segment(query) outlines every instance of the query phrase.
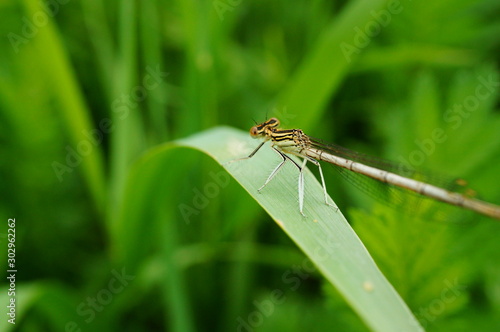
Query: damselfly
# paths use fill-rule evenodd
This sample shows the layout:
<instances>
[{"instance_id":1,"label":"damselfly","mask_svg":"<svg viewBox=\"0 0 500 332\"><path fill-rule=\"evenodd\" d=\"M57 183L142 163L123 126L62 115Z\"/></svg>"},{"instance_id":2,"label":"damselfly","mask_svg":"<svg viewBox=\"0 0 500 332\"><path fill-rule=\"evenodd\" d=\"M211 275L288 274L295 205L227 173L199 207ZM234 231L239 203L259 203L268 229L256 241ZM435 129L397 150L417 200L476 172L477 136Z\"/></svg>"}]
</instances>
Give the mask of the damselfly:
<instances>
[{"instance_id":1,"label":"damselfly","mask_svg":"<svg viewBox=\"0 0 500 332\"><path fill-rule=\"evenodd\" d=\"M279 129L280 121L276 118L271 118L265 122L254 126L250 130L250 136L264 140L248 157L237 159L232 161L248 159L254 156L257 152L266 142L270 141L272 149L283 159L270 174L265 182L258 190L259 192L269 183L282 167L287 160L297 167L299 171L298 188L299 210L303 216L304 196L304 175L303 171L308 161L312 163L318 167L324 193L325 203L329 205L324 177L319 161L323 161L366 176L395 187L449 204L469 209L493 218L500 219L500 206L489 203L470 197L465 194L446 189L432 181L425 181L431 178L402 165L361 154L333 144L326 143L308 136L301 129ZM300 165L288 155L294 155L304 159ZM463 180L455 182L460 185Z\"/></svg>"}]
</instances>

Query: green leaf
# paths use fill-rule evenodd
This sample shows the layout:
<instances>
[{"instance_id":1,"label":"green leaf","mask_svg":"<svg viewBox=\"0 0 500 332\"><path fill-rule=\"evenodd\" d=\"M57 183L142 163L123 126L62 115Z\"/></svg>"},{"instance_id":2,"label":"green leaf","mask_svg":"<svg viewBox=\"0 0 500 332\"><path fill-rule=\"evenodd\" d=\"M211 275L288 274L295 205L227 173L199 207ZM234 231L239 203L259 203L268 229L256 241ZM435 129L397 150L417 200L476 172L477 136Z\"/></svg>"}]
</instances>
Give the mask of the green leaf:
<instances>
[{"instance_id":1,"label":"green leaf","mask_svg":"<svg viewBox=\"0 0 500 332\"><path fill-rule=\"evenodd\" d=\"M321 186L310 171L305 171L305 187L304 218L298 211L297 185L298 173L295 167L288 162L275 178L258 194L257 190L280 159L268 146L264 146L253 158L232 163L225 164L226 169L240 183L302 250L311 261L304 263L303 269L312 269L312 262L330 283L334 285L366 324L375 331L421 331L421 327L404 302L382 274L365 248L340 211L333 207L325 204ZM126 207L119 224L126 234L116 234L115 241L135 241L143 241L145 234L137 235L130 231L131 224L140 224L142 220L139 216L131 217L126 209L146 211L136 204L147 206L151 209L149 196L161 201L156 192L166 193L164 189L157 189L168 185L148 180L158 178L151 174L152 170L161 171L164 176L170 176L173 183L180 177L172 172L165 173L165 169L171 166L175 148L186 147L201 150L222 164L239 157L247 155L259 143L250 139L246 133L228 128L216 128L176 142L157 147L145 155L136 165L130 179L128 195L135 206ZM130 248L138 248L134 243L120 243L117 247L126 252ZM131 256L137 257L141 253L129 252ZM148 183L141 185L141 179ZM172 222L172 220L162 220L161 222ZM177 151L175 157L183 152Z\"/></svg>"}]
</instances>

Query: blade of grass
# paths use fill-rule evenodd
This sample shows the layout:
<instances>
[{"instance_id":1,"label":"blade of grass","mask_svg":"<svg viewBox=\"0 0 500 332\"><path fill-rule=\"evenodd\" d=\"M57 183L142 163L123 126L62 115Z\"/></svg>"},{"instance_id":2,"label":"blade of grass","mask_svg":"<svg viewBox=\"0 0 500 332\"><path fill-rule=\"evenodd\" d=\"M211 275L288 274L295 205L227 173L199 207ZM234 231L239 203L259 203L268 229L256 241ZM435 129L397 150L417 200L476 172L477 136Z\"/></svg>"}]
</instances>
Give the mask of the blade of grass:
<instances>
[{"instance_id":1,"label":"blade of grass","mask_svg":"<svg viewBox=\"0 0 500 332\"><path fill-rule=\"evenodd\" d=\"M284 168L260 194L256 191L268 176L270 165L278 163L279 159L269 148L261 151L251 159L230 164L225 167L231 174L259 203L277 223L306 254L321 272L340 292L369 327L377 331L420 331L421 327L403 301L382 274L357 236L341 213L323 202L321 186L312 173L308 171L305 178L306 189L304 211L307 217L303 218L298 211L297 196L297 170L292 166ZM221 163L246 154L257 142L250 143L246 133L224 128L217 128L181 141L181 144L202 150ZM237 146L251 148L235 150Z\"/></svg>"},{"instance_id":2,"label":"blade of grass","mask_svg":"<svg viewBox=\"0 0 500 332\"><path fill-rule=\"evenodd\" d=\"M59 104L57 108L61 115L69 137L71 141L71 148L76 149L82 141L89 143L89 138L85 135L93 130L90 113L85 103L73 71L61 38L51 17L48 16L46 25L39 29L36 37L33 41L37 50L37 59L40 63L40 68L47 68L46 75L47 85L53 87L54 96ZM83 175L96 208L100 212L104 211L105 196L104 165L101 146L92 146L92 152L82 158ZM35 0L24 0L24 4L28 18L46 12L41 7L45 5Z\"/></svg>"},{"instance_id":3,"label":"blade of grass","mask_svg":"<svg viewBox=\"0 0 500 332\"><path fill-rule=\"evenodd\" d=\"M95 0L93 1L84 1L80 3L82 7L83 16L88 30L91 36L90 41L94 47L93 51L96 57L96 62L100 70L100 74L96 77L102 81L101 85L105 88L108 99L112 94L111 89L112 85L113 69L115 47L109 23L106 19L105 5L103 0Z\"/></svg>"},{"instance_id":4,"label":"blade of grass","mask_svg":"<svg viewBox=\"0 0 500 332\"><path fill-rule=\"evenodd\" d=\"M183 86L183 94L185 97L185 109L191 110L188 112L183 112L178 115L177 126L176 132L178 136L185 135L213 125L218 122L216 121L219 110L217 106L219 80L216 79L215 72L215 67L213 51L216 36L214 30L219 21L211 21L209 13L213 10L212 2L187 0L179 0L175 4L179 9L182 19L182 30L185 31L186 41L186 50L185 59L186 57L185 76ZM210 85L210 89L205 88Z\"/></svg>"},{"instance_id":5,"label":"blade of grass","mask_svg":"<svg viewBox=\"0 0 500 332\"><path fill-rule=\"evenodd\" d=\"M161 36L156 32L161 30L160 24L161 18L159 9L161 5L156 1L141 1L139 4L141 14L140 19L141 47L142 54L145 67L155 68L162 63ZM149 92L149 97L146 105L148 113L148 123L153 130L154 137L148 137L150 141L165 141L168 134L167 130L168 124L164 122L166 118L167 100L165 96L167 91L165 84L160 82L160 87L153 89Z\"/></svg>"},{"instance_id":6,"label":"blade of grass","mask_svg":"<svg viewBox=\"0 0 500 332\"><path fill-rule=\"evenodd\" d=\"M359 0L351 2L344 8L342 13L326 27L316 44L305 58L302 65L298 68L297 72L278 98L276 102L276 108L280 109L287 108L293 114L298 114L293 120L301 124L301 128L306 130L317 121L322 112L324 107L343 79L356 58L364 50L356 46L355 38L358 33L356 29L364 30L368 21L378 24L372 14L390 2L385 0ZM346 51L350 45L350 50L357 49L353 52Z\"/></svg>"},{"instance_id":7,"label":"blade of grass","mask_svg":"<svg viewBox=\"0 0 500 332\"><path fill-rule=\"evenodd\" d=\"M111 138L110 163L110 179L109 184L110 192L109 207L107 213L107 219L113 232L115 216L120 207L114 203L120 201L124 188L129 168L132 162L143 149L144 135L139 114L140 105L134 94L134 90L137 86L137 61L136 10L137 6L135 1L119 2L119 53L116 60L115 72L113 86L113 95L116 99L111 103L114 129Z\"/></svg>"},{"instance_id":8,"label":"blade of grass","mask_svg":"<svg viewBox=\"0 0 500 332\"><path fill-rule=\"evenodd\" d=\"M306 254L328 281L334 285L367 325L375 331L422 331L421 327L408 308L377 267L367 251L342 214L333 207L325 205L323 201L322 188L311 172L307 171L305 175L305 185L306 191L304 209L307 218L302 217L298 211L297 192L297 170L290 165L286 166L260 194L256 191L269 174L270 170L279 160L269 148L265 148L251 159L229 164L226 168L231 174L269 214L276 222ZM141 254L136 252L139 243L143 243L144 234L136 234L129 230L143 227L143 219L140 211L151 211L156 203L151 203L151 198L159 202L165 202L163 195L167 195L169 191L161 188L175 188L164 181L175 183L180 177L177 173L182 170L166 172L172 164L172 158L178 159L179 152L174 152L176 147L187 147L200 150L222 163L247 154L258 142L249 142L246 133L228 128L216 128L182 140L157 147L149 152L136 164L129 180L125 207L120 223L122 227L123 237L118 237L117 241L129 241L125 243L116 243L122 248L117 252L124 252L133 257ZM172 220L163 220L160 222L175 222Z\"/></svg>"}]
</instances>

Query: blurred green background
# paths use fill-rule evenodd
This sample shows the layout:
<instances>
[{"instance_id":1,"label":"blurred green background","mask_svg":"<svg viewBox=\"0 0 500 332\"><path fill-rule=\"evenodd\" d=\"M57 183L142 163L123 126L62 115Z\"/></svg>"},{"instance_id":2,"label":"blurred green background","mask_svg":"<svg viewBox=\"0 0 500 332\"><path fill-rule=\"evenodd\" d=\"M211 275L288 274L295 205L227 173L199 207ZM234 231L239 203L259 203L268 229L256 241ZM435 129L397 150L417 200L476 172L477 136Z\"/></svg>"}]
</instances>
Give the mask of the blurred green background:
<instances>
[{"instance_id":1,"label":"blurred green background","mask_svg":"<svg viewBox=\"0 0 500 332\"><path fill-rule=\"evenodd\" d=\"M280 118L284 127L304 129L309 134L359 151L466 178L485 200L500 203L500 126L499 99L500 3L496 0L382 1L256 1L228 0L130 1L76 0L24 1L0 0L1 51L0 56L0 232L2 272L7 270L7 218L16 218L17 313L15 326L7 322L5 312L0 322L1 331L217 331L367 331L364 324L319 273L296 272L305 257L235 181L226 179L221 167L199 152L177 149L171 153L169 167L161 171L150 169L143 154L159 145L221 124L246 129L272 115ZM379 266L427 331L497 331L500 327L500 223L475 214L465 225L407 222L404 216L373 202L328 171L329 193L340 206ZM216 176L223 182L208 199L199 198ZM269 300L276 289L284 291L285 300L270 307ZM8 303L7 286L3 277L2 304ZM131 182L132 175L141 173L141 182Z\"/></svg>"}]
</instances>

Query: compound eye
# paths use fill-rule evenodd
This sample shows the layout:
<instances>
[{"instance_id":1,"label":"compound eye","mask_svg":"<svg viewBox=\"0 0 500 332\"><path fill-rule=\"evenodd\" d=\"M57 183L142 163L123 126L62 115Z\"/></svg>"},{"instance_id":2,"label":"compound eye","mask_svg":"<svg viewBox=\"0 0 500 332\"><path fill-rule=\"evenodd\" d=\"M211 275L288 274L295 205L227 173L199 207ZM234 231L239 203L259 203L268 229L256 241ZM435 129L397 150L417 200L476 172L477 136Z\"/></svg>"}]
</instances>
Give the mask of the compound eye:
<instances>
[{"instance_id":1,"label":"compound eye","mask_svg":"<svg viewBox=\"0 0 500 332\"><path fill-rule=\"evenodd\" d=\"M251 128L250 131L250 135L253 137L255 137L259 135L259 131L257 127L258 126L255 126Z\"/></svg>"}]
</instances>

